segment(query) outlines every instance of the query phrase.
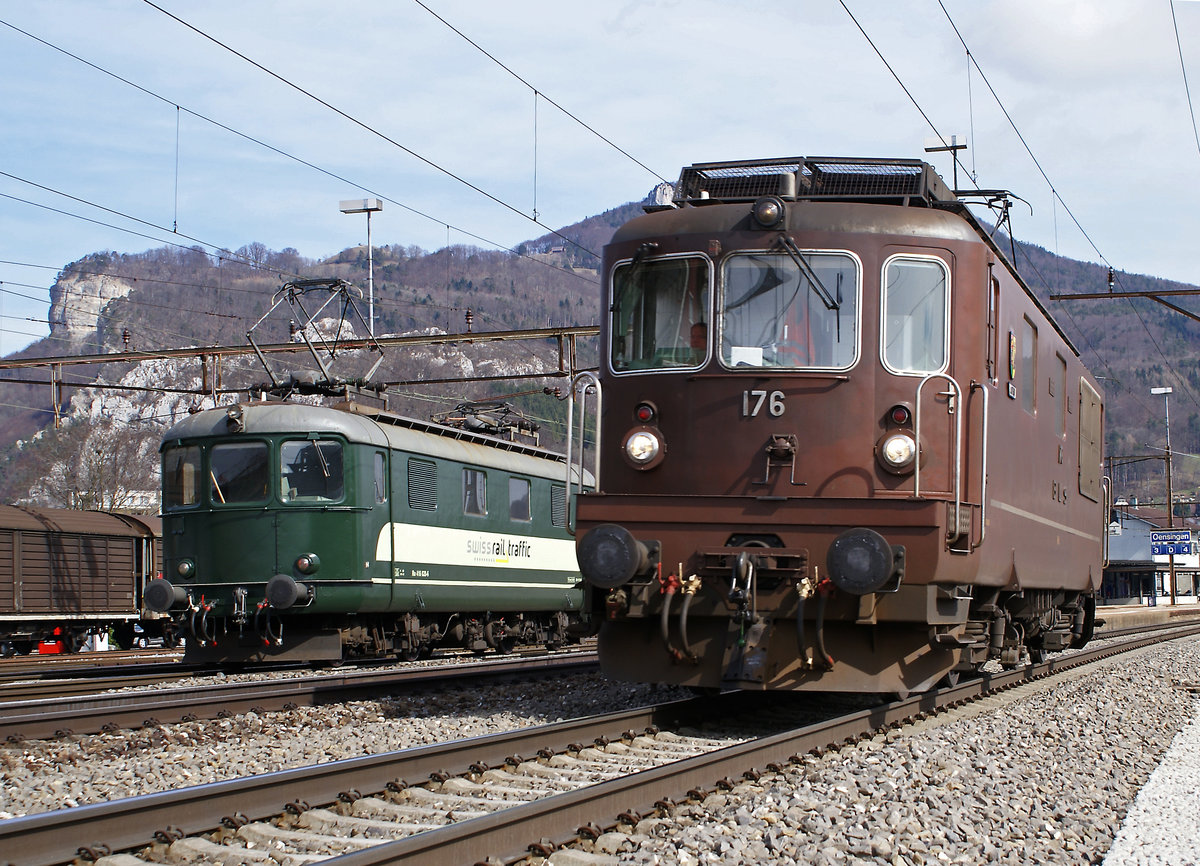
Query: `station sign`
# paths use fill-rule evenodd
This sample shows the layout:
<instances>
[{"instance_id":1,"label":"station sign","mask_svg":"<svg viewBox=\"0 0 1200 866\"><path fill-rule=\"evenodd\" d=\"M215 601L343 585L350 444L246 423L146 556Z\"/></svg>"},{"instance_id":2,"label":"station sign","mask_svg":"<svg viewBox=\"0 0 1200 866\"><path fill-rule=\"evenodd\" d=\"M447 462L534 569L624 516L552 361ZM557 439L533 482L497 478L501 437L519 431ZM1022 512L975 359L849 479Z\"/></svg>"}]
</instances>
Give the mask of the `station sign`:
<instances>
[{"instance_id":1,"label":"station sign","mask_svg":"<svg viewBox=\"0 0 1200 866\"><path fill-rule=\"evenodd\" d=\"M1169 555L1182 556L1191 555L1193 551L1191 529L1169 529L1167 530L1154 530L1150 532L1151 550L1152 556L1165 556Z\"/></svg>"}]
</instances>

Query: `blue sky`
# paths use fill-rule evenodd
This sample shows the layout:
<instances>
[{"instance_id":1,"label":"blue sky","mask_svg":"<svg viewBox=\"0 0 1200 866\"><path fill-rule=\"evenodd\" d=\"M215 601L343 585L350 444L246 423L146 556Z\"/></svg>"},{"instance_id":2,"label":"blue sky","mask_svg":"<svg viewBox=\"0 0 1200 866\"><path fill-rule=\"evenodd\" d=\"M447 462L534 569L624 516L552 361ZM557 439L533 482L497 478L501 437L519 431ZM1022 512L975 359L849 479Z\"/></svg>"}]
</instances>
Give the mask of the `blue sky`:
<instances>
[{"instance_id":1,"label":"blue sky","mask_svg":"<svg viewBox=\"0 0 1200 866\"><path fill-rule=\"evenodd\" d=\"M14 351L46 333L47 292L59 268L95 250L140 251L169 243L235 249L253 241L319 258L365 241L365 220L338 212L339 200L370 195L388 199L372 223L373 241L436 249L448 243L509 246L641 196L691 162L805 154L919 158L934 131L856 26L852 13L939 132L969 137L964 162L981 187L1011 189L1030 204L1013 212L1018 237L1075 258L1110 262L1116 269L1197 283L1194 249L1200 155L1186 96L1170 1L993 0L808 0L771 4L724 0L597 2L425 0L425 4L524 80L506 71L412 0L155 2L280 77L270 75L141 0L6 0L0 12L0 355ZM1174 11L1192 91L1200 99L1200 3L1175 0ZM622 153L555 107L556 103L627 153ZM949 180L950 162L943 154L931 159ZM981 70L970 67L959 33Z\"/></svg>"}]
</instances>

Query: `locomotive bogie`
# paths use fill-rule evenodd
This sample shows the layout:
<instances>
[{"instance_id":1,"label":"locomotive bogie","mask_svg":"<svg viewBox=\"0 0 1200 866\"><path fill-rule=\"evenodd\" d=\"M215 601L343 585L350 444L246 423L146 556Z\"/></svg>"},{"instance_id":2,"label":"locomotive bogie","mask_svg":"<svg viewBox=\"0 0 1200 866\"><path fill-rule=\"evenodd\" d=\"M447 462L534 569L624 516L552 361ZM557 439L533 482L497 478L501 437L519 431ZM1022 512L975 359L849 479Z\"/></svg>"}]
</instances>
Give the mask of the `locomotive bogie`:
<instances>
[{"instance_id":1,"label":"locomotive bogie","mask_svg":"<svg viewBox=\"0 0 1200 866\"><path fill-rule=\"evenodd\" d=\"M984 229L926 165L910 161L799 160L703 165L685 169L675 207L655 209L620 228L605 251L606 291L598 446L601 484L578 498L577 556L604 622L600 637L601 664L616 676L699 686L905 692L995 657L1011 662L1027 652L1087 640L1086 597L1099 586L1103 510L1099 476L1102 406L1098 390L1073 348Z\"/></svg>"},{"instance_id":2,"label":"locomotive bogie","mask_svg":"<svg viewBox=\"0 0 1200 866\"><path fill-rule=\"evenodd\" d=\"M167 531L167 584L159 595L196 639L191 656L233 661L291 657L332 660L348 655L421 655L458 638L460 646L509 648L527 635L562 642L568 638L556 614L579 616L584 603L572 544L565 530L566 500L562 461L548 451L382 413L365 414L351 403L337 409L266 402L201 413L175 426L164 441L164 518Z\"/></svg>"}]
</instances>

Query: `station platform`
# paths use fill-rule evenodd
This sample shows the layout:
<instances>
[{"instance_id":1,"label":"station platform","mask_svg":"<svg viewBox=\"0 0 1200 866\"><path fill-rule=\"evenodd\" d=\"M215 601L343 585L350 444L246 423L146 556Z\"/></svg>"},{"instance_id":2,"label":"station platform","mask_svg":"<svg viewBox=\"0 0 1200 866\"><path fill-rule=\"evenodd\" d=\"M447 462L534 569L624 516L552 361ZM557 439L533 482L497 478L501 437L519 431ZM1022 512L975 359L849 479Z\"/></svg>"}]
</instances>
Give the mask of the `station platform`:
<instances>
[{"instance_id":1,"label":"station platform","mask_svg":"<svg viewBox=\"0 0 1200 866\"><path fill-rule=\"evenodd\" d=\"M1186 866L1200 862L1200 822L1194 817L1200 814L1200 701L1194 705L1192 721L1177 734L1161 761L1137 796L1103 862L1103 866Z\"/></svg>"},{"instance_id":2,"label":"station platform","mask_svg":"<svg viewBox=\"0 0 1200 866\"><path fill-rule=\"evenodd\" d=\"M1111 630L1162 624L1177 618L1193 618L1200 617L1200 603L1190 602L1173 605L1161 601L1154 605L1098 605L1096 609L1097 619L1105 622L1096 629L1097 636Z\"/></svg>"},{"instance_id":3,"label":"station platform","mask_svg":"<svg viewBox=\"0 0 1200 866\"><path fill-rule=\"evenodd\" d=\"M1200 822L1193 817L1200 814L1200 699L1194 703L1191 721L1178 733L1132 805L1112 846L1103 860L1103 866L1183 866L1200 863ZM1110 630L1163 623L1174 619L1200 617L1200 604L1191 602L1173 605L1161 601L1155 605L1097 606L1097 618L1106 621L1096 632L1097 637Z\"/></svg>"}]
</instances>

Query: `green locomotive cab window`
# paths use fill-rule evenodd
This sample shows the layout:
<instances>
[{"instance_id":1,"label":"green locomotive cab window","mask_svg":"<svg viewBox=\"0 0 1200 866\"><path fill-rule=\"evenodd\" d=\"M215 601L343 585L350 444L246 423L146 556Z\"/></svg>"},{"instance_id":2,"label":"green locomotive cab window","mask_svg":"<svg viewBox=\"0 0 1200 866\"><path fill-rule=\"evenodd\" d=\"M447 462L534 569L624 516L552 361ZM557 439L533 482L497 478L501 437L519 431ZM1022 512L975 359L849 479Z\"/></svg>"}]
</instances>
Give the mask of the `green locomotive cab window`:
<instances>
[{"instance_id":1,"label":"green locomotive cab window","mask_svg":"<svg viewBox=\"0 0 1200 866\"><path fill-rule=\"evenodd\" d=\"M292 440L283 442L280 447L281 495L285 502L337 501L343 497L344 488L343 467L343 453L341 443L329 440Z\"/></svg>"},{"instance_id":2,"label":"green locomotive cab window","mask_svg":"<svg viewBox=\"0 0 1200 866\"><path fill-rule=\"evenodd\" d=\"M781 252L729 255L724 266L720 356L723 364L731 368L849 369L858 358L858 316L859 270L856 260L848 254L811 252L789 248Z\"/></svg>"},{"instance_id":3,"label":"green locomotive cab window","mask_svg":"<svg viewBox=\"0 0 1200 866\"><path fill-rule=\"evenodd\" d=\"M266 442L238 442L215 444L210 451L208 482L210 501L214 504L257 503L267 499L269 471L268 448Z\"/></svg>"},{"instance_id":4,"label":"green locomotive cab window","mask_svg":"<svg viewBox=\"0 0 1200 866\"><path fill-rule=\"evenodd\" d=\"M375 503L380 504L385 503L388 497L387 487L386 461L383 452L376 452L374 455L374 485Z\"/></svg>"},{"instance_id":5,"label":"green locomotive cab window","mask_svg":"<svg viewBox=\"0 0 1200 866\"><path fill-rule=\"evenodd\" d=\"M527 522L531 520L530 497L530 483L528 479L509 478L509 504L511 520Z\"/></svg>"},{"instance_id":6,"label":"green locomotive cab window","mask_svg":"<svg viewBox=\"0 0 1200 866\"><path fill-rule=\"evenodd\" d=\"M163 507L168 510L193 506L199 504L201 493L200 481L202 476L201 459L201 450L198 446L171 447L165 451L163 461Z\"/></svg>"},{"instance_id":7,"label":"green locomotive cab window","mask_svg":"<svg viewBox=\"0 0 1200 866\"><path fill-rule=\"evenodd\" d=\"M948 363L949 275L945 264L940 259L898 256L889 260L885 268L885 283L883 297L882 353L884 365L893 372L903 374L928 374L943 371Z\"/></svg>"},{"instance_id":8,"label":"green locomotive cab window","mask_svg":"<svg viewBox=\"0 0 1200 866\"><path fill-rule=\"evenodd\" d=\"M655 370L700 367L708 356L710 276L709 261L699 256L647 260L636 257L632 260L618 265L613 271L611 315L611 366L614 371Z\"/></svg>"},{"instance_id":9,"label":"green locomotive cab window","mask_svg":"<svg viewBox=\"0 0 1200 866\"><path fill-rule=\"evenodd\" d=\"M463 474L463 510L464 514L480 516L487 516L486 475L483 471L464 467Z\"/></svg>"}]
</instances>

